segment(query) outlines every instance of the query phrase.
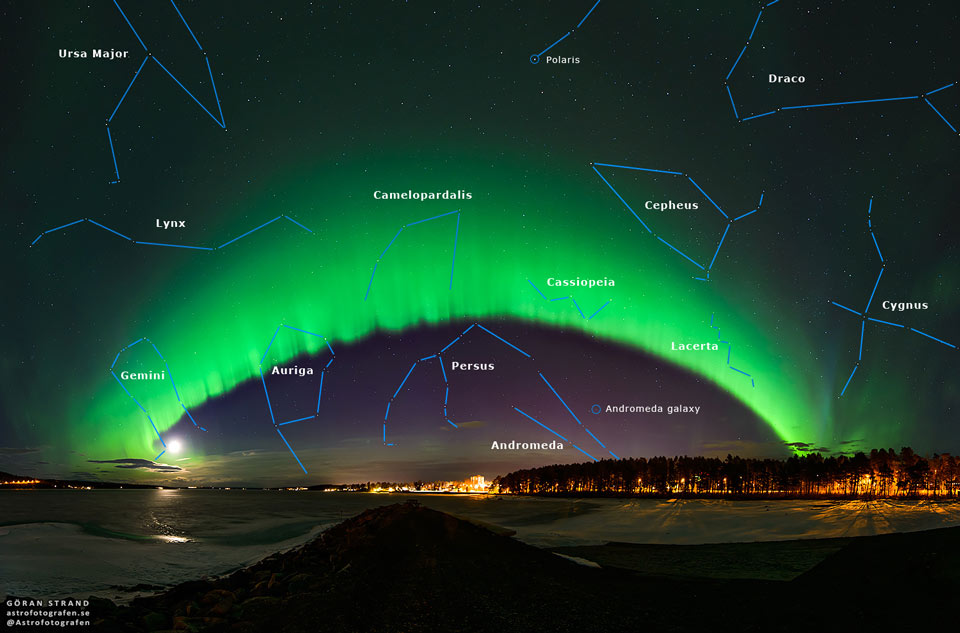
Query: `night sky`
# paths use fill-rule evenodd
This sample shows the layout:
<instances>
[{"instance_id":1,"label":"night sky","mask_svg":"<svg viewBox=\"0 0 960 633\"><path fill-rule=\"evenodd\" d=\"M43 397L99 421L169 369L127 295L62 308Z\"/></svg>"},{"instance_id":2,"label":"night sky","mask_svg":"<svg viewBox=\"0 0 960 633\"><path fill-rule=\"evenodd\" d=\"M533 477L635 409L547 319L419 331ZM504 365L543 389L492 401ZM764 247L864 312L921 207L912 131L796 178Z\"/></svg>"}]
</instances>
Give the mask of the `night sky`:
<instances>
[{"instance_id":1,"label":"night sky","mask_svg":"<svg viewBox=\"0 0 960 633\"><path fill-rule=\"evenodd\" d=\"M0 470L32 475L228 485L494 476L519 467L589 459L567 443L563 451L490 451L491 441L549 442L554 436L513 410L519 408L598 458L684 454L784 457L795 450L831 453L908 445L921 453L960 452L958 350L905 329L868 321L860 349L861 318L828 302L864 310L884 260L885 269L868 314L960 345L956 163L960 138L922 99L789 111L738 123L723 83L758 16L756 2L600 2L587 21L548 53L581 59L577 65L527 61L578 23L594 2L178 2L196 43L169 2L120 2L149 51L215 115L217 106L200 43L208 58L226 123L223 130L155 64L146 64L110 125L121 182L117 183L104 125L143 60L144 51L112 2L8 2L0 11L3 33L3 310L0 370ZM919 95L959 80L953 35L960 11L955 3L782 2L768 8L728 83L742 118L792 105ZM592 169L595 162L687 173L731 218L763 206L730 228L707 282L694 280L702 271L649 233ZM727 222L686 178L648 172L598 168L653 232L697 262L710 262ZM325 336L337 356L325 375L319 417L282 428L310 475L303 472L272 426L258 366L280 324ZM320 370L331 358L325 341L284 327L263 366L314 367L315 376L266 378L278 422L315 414ZM437 359L420 362L390 407L388 447L382 439L385 408L414 361L434 354L476 322L532 355L531 360L476 327L444 355L448 362L495 363L496 371L450 373L449 424L443 416L444 383ZM150 421L108 371L120 351L143 336L157 347L142 342L119 356L114 371L169 371L196 430L168 381L124 383L177 452L164 453ZM305 226L282 220L214 252L135 244L86 222L34 239L45 231L86 217L139 242L217 247L282 214ZM698 405L698 414L590 413L593 405ZM471 200L382 201L377 191L470 191ZM960 124L959 86L929 97L950 125ZM61 59L61 50L128 49L128 59ZM549 288L549 277L614 279L613 287ZM671 344L718 341L713 321L731 350L673 352ZM645 211L646 200L700 203L695 211ZM457 214L405 228L383 256L364 301L376 260L401 227L457 209ZM927 309L893 313L882 301L927 303ZM769 84L768 73L806 76L804 84ZM157 229L156 220L186 220L184 228ZM537 372L547 378L581 423L555 397ZM839 398L861 352L857 373Z\"/></svg>"}]
</instances>

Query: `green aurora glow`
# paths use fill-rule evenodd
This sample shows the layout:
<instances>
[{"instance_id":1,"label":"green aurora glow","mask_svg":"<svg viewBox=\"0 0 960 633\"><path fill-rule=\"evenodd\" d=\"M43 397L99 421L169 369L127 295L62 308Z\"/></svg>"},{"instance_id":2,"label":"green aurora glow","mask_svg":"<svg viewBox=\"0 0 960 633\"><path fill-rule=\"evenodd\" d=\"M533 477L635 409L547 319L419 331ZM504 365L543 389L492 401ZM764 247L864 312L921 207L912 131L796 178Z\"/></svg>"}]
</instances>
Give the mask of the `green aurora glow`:
<instances>
[{"instance_id":1,"label":"green aurora glow","mask_svg":"<svg viewBox=\"0 0 960 633\"><path fill-rule=\"evenodd\" d=\"M118 350L141 337L151 338L168 362L184 402L192 409L251 381L272 333L282 323L326 335L335 348L376 335L453 322L521 320L633 347L709 380L757 413L781 439L834 447L856 438L862 447L912 445L919 450L948 450L957 444L955 350L877 326L867 329L862 366L844 399L836 398L857 357L859 322L825 301L864 305L878 266L866 228L866 202L872 195L879 238L890 263L877 299L930 301L930 311L905 315L903 322L953 342L960 301L953 177L957 145L928 111L907 106L778 115L740 126L719 86L756 11L746 6L708 12L680 2L642 9L656 18L658 37L637 37L635 3L611 4L563 46L585 63L557 69L527 62L532 46L559 33L557 12L497 5L474 11L416 3L386 3L375 19L360 7L280 3L269 21L258 4L191 6L190 19L213 56L229 130L221 130L158 73L146 74L128 96L114 130L123 184L105 186L109 165L100 122L138 67L136 59L91 71L50 56L66 39L122 47L138 46L111 6L65 5L54 29L47 11L27 12L17 30L36 34L9 65L19 116L0 123L10 140L11 168L0 174L9 200L5 270L11 309L0 383L5 421L0 445L43 448L43 459L85 468L85 458L155 457L158 440L141 412L106 371ZM767 48L744 59L744 75L801 53L810 69L832 69L816 99L873 94L878 85L909 94L938 83L954 48L940 44L935 69L924 46L865 48L858 40L824 35L860 19L858 8L838 3L839 19L809 20L802 4L766 26ZM764 209L732 229L707 284L692 280L698 270L648 234L590 169L590 160L689 171L724 209L751 210L765 189ZM200 95L207 95L204 72L175 14L141 8L133 17L169 48L170 65ZM26 249L40 231L88 216L137 239L215 246L282 213L315 230L314 236L279 222L219 252L133 246L86 224L57 233ZM890 32L913 42L950 42L949 18L898 6L882 11ZM568 292L546 287L547 277L614 278L616 287L571 291L587 314L612 298L598 318L585 322L569 302L545 302L526 281L530 279L551 298ZM720 235L712 219L689 230L678 215L659 228L701 262L709 259ZM443 218L405 230L379 266L368 302L362 300L375 260L401 225L461 207L462 211L453 288L448 289L455 218ZM163 431L183 415L171 390L160 383L138 385L138 396ZM457 204L374 201L373 190L459 190L473 191L474 199ZM733 346L732 363L756 377L756 385L726 366L725 352L671 353L670 343L716 341L710 315ZM629 201L697 194L640 178L623 183ZM752 107L783 102L781 88L760 84L737 95ZM321 342L285 336L273 350L284 358L318 350ZM163 369L148 348L135 348L121 366ZM151 231L155 218L189 220L183 233ZM837 64L824 64L809 41L832 41ZM786 87L792 99L821 89L812 83ZM938 103L950 119L960 116L946 91Z\"/></svg>"},{"instance_id":2,"label":"green aurora glow","mask_svg":"<svg viewBox=\"0 0 960 633\"><path fill-rule=\"evenodd\" d=\"M389 160L382 165L318 167L311 178L289 177L288 199L281 204L257 199L237 208L216 230L236 231L237 218L263 218L286 212L317 232L312 236L285 225L272 226L237 247L213 253L135 250L126 259L177 262L179 269L166 293L148 298L138 309L141 319L163 314L150 328L128 326L116 332L81 372L92 379L64 402L84 402L83 390L91 388L97 396L86 406L55 413L75 420L68 429L72 446L97 438L98 452L148 456L156 448L156 438L142 414L102 367L110 352L147 335L166 357L184 402L190 409L258 375L257 364L277 324L284 323L326 335L333 345L360 340L379 330L397 331L456 320L479 321L508 317L588 333L602 339L631 345L706 377L752 408L785 440L811 437L827 420L810 420L805 402L829 397L827 386L810 379L814 368L786 361L788 354L799 355L802 338L790 342L798 349L783 349L773 332L757 327L766 317L737 307L722 279L737 272L727 261L717 265L716 280L707 285L690 279L694 270L644 232L585 166L560 177L572 182L559 196L551 184L558 174L538 181L510 182L521 167L472 161L416 179ZM372 191L405 189L411 181L424 190L445 189L450 182L483 194L463 204L453 290L448 290L455 215L406 229L378 268L368 302L362 301L374 260L400 225L452 209L444 202L373 202ZM545 302L525 281L531 278L550 298L566 293L546 286L547 277L614 277L617 286L571 291L588 314L609 299L613 302L594 320L584 321L569 302ZM692 342L716 340L708 324L713 312L725 339L736 342L734 362L757 376L758 386L725 366L725 350L707 353L670 352L671 341ZM167 383L153 383L142 401L162 432L183 416ZM273 351L287 360L301 353L318 351L323 344L305 337L279 337ZM336 215L324 215L331 199L351 206ZM730 238L749 251L747 230ZM145 349L146 366L163 369L159 360ZM371 199L349 202L351 192L370 191ZM201 271L191 283L177 282L197 270ZM368 173L392 174L390 178L371 178ZM53 239L43 247L58 248Z\"/></svg>"}]
</instances>

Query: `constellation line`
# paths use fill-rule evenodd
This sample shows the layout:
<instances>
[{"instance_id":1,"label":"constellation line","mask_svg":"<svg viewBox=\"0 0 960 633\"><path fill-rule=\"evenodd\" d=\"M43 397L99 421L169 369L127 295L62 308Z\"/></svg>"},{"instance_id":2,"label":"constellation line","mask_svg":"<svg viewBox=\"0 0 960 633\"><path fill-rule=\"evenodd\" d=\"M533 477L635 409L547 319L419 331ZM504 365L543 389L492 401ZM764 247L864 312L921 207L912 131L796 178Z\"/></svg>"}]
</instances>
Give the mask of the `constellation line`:
<instances>
[{"instance_id":1,"label":"constellation line","mask_svg":"<svg viewBox=\"0 0 960 633\"><path fill-rule=\"evenodd\" d=\"M560 301L570 299L582 318L588 321L593 318L608 305L613 301L609 300L598 308L594 313L587 317L575 299L571 296L558 297L553 299L548 299L530 279L526 280L543 299L550 302Z\"/></svg>"},{"instance_id":2,"label":"constellation line","mask_svg":"<svg viewBox=\"0 0 960 633\"><path fill-rule=\"evenodd\" d=\"M581 27L600 3L601 0L597 0L579 22L567 32L540 52L530 55L529 59L530 63L536 65L541 61L542 56L568 37L572 35L577 29Z\"/></svg>"},{"instance_id":3,"label":"constellation line","mask_svg":"<svg viewBox=\"0 0 960 633\"><path fill-rule=\"evenodd\" d=\"M865 309L862 313L831 300L828 303L860 317L861 323L861 333L859 341L857 361L842 389L839 397L843 397L863 359L863 347L865 336L865 330L867 322L872 322L895 327L915 333L942 344L956 350L957 346L934 336L904 325L867 316L887 263L885 262L875 235L871 216L873 200L871 196L868 205L867 216L867 227L880 259L881 265L879 274L872 290Z\"/></svg>"},{"instance_id":4,"label":"constellation line","mask_svg":"<svg viewBox=\"0 0 960 633\"><path fill-rule=\"evenodd\" d=\"M688 175L681 172L635 167L606 163L592 162L591 167L600 178L630 212L633 216L652 236L704 272L704 277L695 276L694 279L700 281L709 281L711 272L730 228L734 223L755 213L761 208L765 193L761 192L757 207L752 210L732 218ZM604 167L656 173L678 176L682 177L689 181L718 212L728 221L724 229L709 265L704 266L660 236L656 234L628 203L597 167Z\"/></svg>"},{"instance_id":5,"label":"constellation line","mask_svg":"<svg viewBox=\"0 0 960 633\"><path fill-rule=\"evenodd\" d=\"M114 179L109 181L108 184L119 184L120 178L114 143L110 129L111 124L125 98L136 82L148 61L152 60L205 112L209 115L220 128L226 131L225 121L209 58L174 0L170 0L171 4L203 56L206 65L217 107L219 118L211 113L150 51L117 1L113 0L115 6L134 35L143 48L146 55L106 122L108 141L114 168Z\"/></svg>"},{"instance_id":6,"label":"constellation line","mask_svg":"<svg viewBox=\"0 0 960 633\"><path fill-rule=\"evenodd\" d=\"M259 363L258 368L267 403L272 424L305 474L309 474L304 465L282 432L279 427L318 418L320 410L323 390L323 382L324 374L329 370L335 359L335 353L329 341L323 336L303 329L281 324L276 329ZM323 340L331 354L331 358L320 371L320 381L318 393L316 410L314 414L278 423L263 371L263 364L281 329L286 329L318 338Z\"/></svg>"},{"instance_id":7,"label":"constellation line","mask_svg":"<svg viewBox=\"0 0 960 633\"><path fill-rule=\"evenodd\" d=\"M744 375L751 379L751 386L755 388L755 381L752 375L731 365L732 343L721 339L720 330L719 326L714 326L714 321L715 313L712 313L710 321L710 327L716 330L717 334L717 338L719 342L728 346L728 352L726 360L726 364L728 368Z\"/></svg>"},{"instance_id":8,"label":"constellation line","mask_svg":"<svg viewBox=\"0 0 960 633\"><path fill-rule=\"evenodd\" d=\"M532 361L534 357L477 322L468 327L439 352L414 361L392 397L388 400L382 425L382 437L384 445L393 447L394 443L387 441L387 427L391 406L400 395L407 381L421 363L436 359L440 366L444 385L443 418L446 422L455 428L459 428L451 419L448 407L450 388L447 374L444 367L443 353L461 340L463 336L475 328L482 330L491 336L504 343ZM608 449L582 422L543 374L534 368L541 379L578 425L602 448L615 458L620 459ZM585 451L575 443L568 440L551 428L516 407L512 407L518 412L565 441L595 461L598 460Z\"/></svg>"},{"instance_id":9,"label":"constellation line","mask_svg":"<svg viewBox=\"0 0 960 633\"><path fill-rule=\"evenodd\" d=\"M457 218L453 248L453 257L452 261L449 285L448 289L452 289L453 276L455 265L457 244L459 235L460 217L461 211L458 209L431 217L404 224L400 228L381 253L375 262L364 298L364 302L368 300L375 274L382 259L386 253L396 241L404 229L430 221L456 214Z\"/></svg>"},{"instance_id":10,"label":"constellation line","mask_svg":"<svg viewBox=\"0 0 960 633\"><path fill-rule=\"evenodd\" d=\"M281 219L287 220L302 229L314 235L314 232L299 222L285 215L281 215L239 236L234 238L219 246L211 247L183 245L134 240L119 232L89 218L83 218L70 223L41 232L31 243L31 247L37 244L44 236L69 227L85 222L92 224L136 245L144 245L210 251L219 250Z\"/></svg>"},{"instance_id":11,"label":"constellation line","mask_svg":"<svg viewBox=\"0 0 960 633\"><path fill-rule=\"evenodd\" d=\"M786 105L764 113L741 117L738 111L729 83L730 78L749 46L766 9L780 1L775 0L761 7L745 44L738 55L724 80L724 87L728 94L735 118L741 123L751 120L775 114L782 111L791 110L803 110L832 107L900 101L921 100L925 102L950 129L953 133L958 134L958 129L928 100L929 96L956 85L955 81L930 91L915 95L879 98L797 105Z\"/></svg>"},{"instance_id":12,"label":"constellation line","mask_svg":"<svg viewBox=\"0 0 960 633\"><path fill-rule=\"evenodd\" d=\"M206 432L206 429L198 424L184 404L178 390L168 363L157 347L149 338L142 337L120 349L108 370L123 390L134 402L147 418L156 434L162 447L161 451L152 461L158 460L167 450L167 446L149 412L129 390L114 370L122 354L142 342L149 343L164 365L166 373L179 404L196 429Z\"/></svg>"}]
</instances>

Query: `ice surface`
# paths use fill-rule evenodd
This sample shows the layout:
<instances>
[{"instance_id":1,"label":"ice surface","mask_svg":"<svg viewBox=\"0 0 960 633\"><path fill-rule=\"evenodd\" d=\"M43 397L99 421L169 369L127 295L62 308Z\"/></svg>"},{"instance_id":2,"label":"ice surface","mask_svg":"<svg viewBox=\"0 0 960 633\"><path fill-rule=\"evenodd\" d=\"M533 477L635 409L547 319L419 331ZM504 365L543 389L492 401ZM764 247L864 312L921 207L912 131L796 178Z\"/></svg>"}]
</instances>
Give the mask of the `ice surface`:
<instances>
[{"instance_id":1,"label":"ice surface","mask_svg":"<svg viewBox=\"0 0 960 633\"><path fill-rule=\"evenodd\" d=\"M516 538L537 546L595 545L613 541L635 543L692 544L862 536L960 525L960 503L921 501L752 501L671 499L568 499L483 496L326 493L321 492L144 490L140 491L36 491L0 493L0 562L0 594L32 598L61 598L97 595L123 601L150 590L136 585L168 586L182 581L223 574L308 541L328 526L368 509L413 498L428 507L516 530Z\"/></svg>"}]
</instances>

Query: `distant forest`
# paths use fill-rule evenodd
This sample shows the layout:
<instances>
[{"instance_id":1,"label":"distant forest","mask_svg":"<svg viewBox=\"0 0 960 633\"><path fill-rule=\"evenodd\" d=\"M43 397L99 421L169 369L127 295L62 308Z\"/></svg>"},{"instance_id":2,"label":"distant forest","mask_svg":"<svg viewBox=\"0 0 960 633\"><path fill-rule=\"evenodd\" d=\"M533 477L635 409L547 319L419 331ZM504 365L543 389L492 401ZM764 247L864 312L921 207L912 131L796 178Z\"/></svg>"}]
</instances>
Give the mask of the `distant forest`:
<instances>
[{"instance_id":1,"label":"distant forest","mask_svg":"<svg viewBox=\"0 0 960 633\"><path fill-rule=\"evenodd\" d=\"M812 497L956 497L960 491L960 459L946 454L927 458L917 455L911 448L905 447L898 453L892 449L874 449L868 454L859 452L851 457L837 456L824 457L818 453L796 455L784 460L743 458L729 455L724 459L703 457L673 457L635 458L549 466L515 471L495 479L490 491L510 494L600 496L655 496Z\"/></svg>"}]
</instances>

